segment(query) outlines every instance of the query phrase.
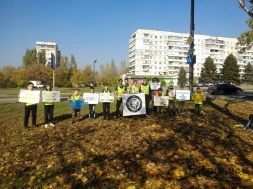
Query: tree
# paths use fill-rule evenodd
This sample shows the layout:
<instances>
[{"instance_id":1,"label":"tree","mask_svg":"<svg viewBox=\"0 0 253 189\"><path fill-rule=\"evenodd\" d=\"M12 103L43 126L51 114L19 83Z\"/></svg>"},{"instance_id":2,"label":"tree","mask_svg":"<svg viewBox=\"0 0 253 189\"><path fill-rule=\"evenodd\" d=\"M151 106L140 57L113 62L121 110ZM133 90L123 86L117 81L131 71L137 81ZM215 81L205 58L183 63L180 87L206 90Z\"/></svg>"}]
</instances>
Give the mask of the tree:
<instances>
[{"instance_id":1,"label":"tree","mask_svg":"<svg viewBox=\"0 0 253 189\"><path fill-rule=\"evenodd\" d=\"M75 69L77 69L77 66L74 55L71 54L70 67L72 70Z\"/></svg>"},{"instance_id":2,"label":"tree","mask_svg":"<svg viewBox=\"0 0 253 189\"><path fill-rule=\"evenodd\" d=\"M253 2L252 0L248 0L251 5L250 4L250 8L247 8L244 0L238 0L240 6L250 17L250 19L246 21L247 26L248 24L249 30L243 33L237 38L238 42L237 45L244 46L241 49L242 52L246 50L247 49L251 49L251 48L253 44Z\"/></svg>"},{"instance_id":3,"label":"tree","mask_svg":"<svg viewBox=\"0 0 253 189\"><path fill-rule=\"evenodd\" d=\"M10 81L11 75L12 77L12 73L15 69L16 71L16 68L12 66L6 66L2 68L1 73L1 74L3 77L1 86L6 88L11 87L16 87L16 84L14 82Z\"/></svg>"},{"instance_id":4,"label":"tree","mask_svg":"<svg viewBox=\"0 0 253 189\"><path fill-rule=\"evenodd\" d=\"M237 64L237 60L233 54L229 54L225 60L221 71L221 80L226 83L232 83L239 84L240 82L239 66Z\"/></svg>"},{"instance_id":5,"label":"tree","mask_svg":"<svg viewBox=\"0 0 253 189\"><path fill-rule=\"evenodd\" d=\"M52 69L44 65L38 64L30 66L27 68L26 69L26 79L27 81L32 80L38 80L42 82L43 83L48 83L52 81Z\"/></svg>"},{"instance_id":6,"label":"tree","mask_svg":"<svg viewBox=\"0 0 253 189\"><path fill-rule=\"evenodd\" d=\"M187 79L186 76L186 72L184 68L185 67L181 67L179 72L178 79L178 84L181 85L185 84Z\"/></svg>"},{"instance_id":7,"label":"tree","mask_svg":"<svg viewBox=\"0 0 253 189\"><path fill-rule=\"evenodd\" d=\"M27 67L38 63L37 60L37 56L36 49L27 49L25 55L23 57L23 67Z\"/></svg>"},{"instance_id":8,"label":"tree","mask_svg":"<svg viewBox=\"0 0 253 189\"><path fill-rule=\"evenodd\" d=\"M69 85L68 82L69 84L68 72L67 68L60 66L59 68L58 66L55 70L55 84L57 87L61 87Z\"/></svg>"},{"instance_id":9,"label":"tree","mask_svg":"<svg viewBox=\"0 0 253 189\"><path fill-rule=\"evenodd\" d=\"M15 82L17 86L22 87L23 87L26 81L26 73L27 73L25 69L23 68L21 68L13 71L11 76L10 81Z\"/></svg>"},{"instance_id":10,"label":"tree","mask_svg":"<svg viewBox=\"0 0 253 189\"><path fill-rule=\"evenodd\" d=\"M45 50L43 49L42 51L38 52L38 63L43 65L47 65L45 64L47 63ZM50 66L51 68L51 65Z\"/></svg>"},{"instance_id":11,"label":"tree","mask_svg":"<svg viewBox=\"0 0 253 189\"><path fill-rule=\"evenodd\" d=\"M209 83L216 83L218 79L217 69L215 64L214 63L213 59L209 56L210 57L207 57L204 64L203 65L203 69L202 67L201 74L199 80L200 82Z\"/></svg>"},{"instance_id":12,"label":"tree","mask_svg":"<svg viewBox=\"0 0 253 189\"><path fill-rule=\"evenodd\" d=\"M104 66L105 65L100 65L100 72L101 80L103 83L107 83L112 86L112 85L116 85L118 78L121 75L118 73L117 66L116 68L115 64L113 59L110 64L108 63Z\"/></svg>"},{"instance_id":13,"label":"tree","mask_svg":"<svg viewBox=\"0 0 253 189\"><path fill-rule=\"evenodd\" d=\"M250 83L250 85L253 81L253 66L249 63L245 66L244 73L244 81Z\"/></svg>"},{"instance_id":14,"label":"tree","mask_svg":"<svg viewBox=\"0 0 253 189\"><path fill-rule=\"evenodd\" d=\"M59 66L67 69L69 64L68 57L66 56L61 55L60 60Z\"/></svg>"}]
</instances>

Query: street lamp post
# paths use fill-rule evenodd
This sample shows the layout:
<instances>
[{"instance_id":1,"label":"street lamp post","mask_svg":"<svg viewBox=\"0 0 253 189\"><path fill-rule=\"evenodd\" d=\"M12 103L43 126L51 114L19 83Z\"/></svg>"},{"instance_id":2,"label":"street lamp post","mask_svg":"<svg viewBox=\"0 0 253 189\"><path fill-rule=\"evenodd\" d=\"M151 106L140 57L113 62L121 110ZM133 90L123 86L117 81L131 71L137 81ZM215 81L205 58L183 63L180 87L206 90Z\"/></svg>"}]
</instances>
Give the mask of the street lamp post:
<instances>
[{"instance_id":1,"label":"street lamp post","mask_svg":"<svg viewBox=\"0 0 253 189\"><path fill-rule=\"evenodd\" d=\"M95 69L95 63L97 62L97 58L93 63L93 70L94 74L93 87L95 87L95 74L96 76Z\"/></svg>"}]
</instances>

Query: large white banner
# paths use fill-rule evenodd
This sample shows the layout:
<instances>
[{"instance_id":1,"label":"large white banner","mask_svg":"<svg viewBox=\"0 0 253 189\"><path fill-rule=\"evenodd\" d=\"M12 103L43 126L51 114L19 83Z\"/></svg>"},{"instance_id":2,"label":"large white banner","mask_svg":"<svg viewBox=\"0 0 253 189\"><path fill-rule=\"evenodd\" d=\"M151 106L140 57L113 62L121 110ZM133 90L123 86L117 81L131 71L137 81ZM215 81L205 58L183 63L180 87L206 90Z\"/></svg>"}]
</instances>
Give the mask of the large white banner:
<instances>
[{"instance_id":1,"label":"large white banner","mask_svg":"<svg viewBox=\"0 0 253 189\"><path fill-rule=\"evenodd\" d=\"M26 103L31 103L31 104L35 103L39 103L40 101L40 91L34 91L21 89L20 91L19 98L19 102Z\"/></svg>"},{"instance_id":2,"label":"large white banner","mask_svg":"<svg viewBox=\"0 0 253 189\"><path fill-rule=\"evenodd\" d=\"M114 93L100 93L100 102L114 102Z\"/></svg>"},{"instance_id":3,"label":"large white banner","mask_svg":"<svg viewBox=\"0 0 253 189\"><path fill-rule=\"evenodd\" d=\"M42 102L60 102L60 91L42 91Z\"/></svg>"},{"instance_id":4,"label":"large white banner","mask_svg":"<svg viewBox=\"0 0 253 189\"><path fill-rule=\"evenodd\" d=\"M97 93L83 93L83 98L85 103L88 104L98 104L99 98L99 94Z\"/></svg>"},{"instance_id":5,"label":"large white banner","mask_svg":"<svg viewBox=\"0 0 253 189\"><path fill-rule=\"evenodd\" d=\"M161 86L161 84L159 83L152 83L150 84L151 90L158 90Z\"/></svg>"},{"instance_id":6,"label":"large white banner","mask_svg":"<svg viewBox=\"0 0 253 189\"><path fill-rule=\"evenodd\" d=\"M190 100L190 90L176 90L176 100Z\"/></svg>"},{"instance_id":7,"label":"large white banner","mask_svg":"<svg viewBox=\"0 0 253 189\"><path fill-rule=\"evenodd\" d=\"M154 106L168 106L169 103L168 96L154 96Z\"/></svg>"},{"instance_id":8,"label":"large white banner","mask_svg":"<svg viewBox=\"0 0 253 189\"><path fill-rule=\"evenodd\" d=\"M127 116L136 115L146 114L145 96L145 94L144 93L140 93L138 94L123 94L122 96L123 112L123 116Z\"/></svg>"}]
</instances>

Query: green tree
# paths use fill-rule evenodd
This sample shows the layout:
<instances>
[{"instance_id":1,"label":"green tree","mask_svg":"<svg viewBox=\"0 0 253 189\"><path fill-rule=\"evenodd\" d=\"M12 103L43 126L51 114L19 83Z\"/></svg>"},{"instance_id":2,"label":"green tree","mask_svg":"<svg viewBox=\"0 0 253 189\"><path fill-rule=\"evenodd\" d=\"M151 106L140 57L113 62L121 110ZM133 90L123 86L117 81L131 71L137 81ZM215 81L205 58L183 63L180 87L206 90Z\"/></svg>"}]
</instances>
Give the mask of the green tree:
<instances>
[{"instance_id":1,"label":"green tree","mask_svg":"<svg viewBox=\"0 0 253 189\"><path fill-rule=\"evenodd\" d=\"M23 67L27 67L32 65L37 64L37 56L36 49L27 49L25 55L23 57Z\"/></svg>"},{"instance_id":2,"label":"green tree","mask_svg":"<svg viewBox=\"0 0 253 189\"><path fill-rule=\"evenodd\" d=\"M46 54L45 50L41 50L43 51L38 52L38 63L44 65L46 65L47 61L46 58ZM51 65L50 66L51 68Z\"/></svg>"},{"instance_id":3,"label":"green tree","mask_svg":"<svg viewBox=\"0 0 253 189\"><path fill-rule=\"evenodd\" d=\"M117 81L120 75L115 64L114 60L112 60L110 64L108 63L105 65L100 65L100 78L102 83L107 83L112 86L112 85L116 85L117 83Z\"/></svg>"},{"instance_id":4,"label":"green tree","mask_svg":"<svg viewBox=\"0 0 253 189\"><path fill-rule=\"evenodd\" d=\"M184 68L185 67L181 67L179 72L178 79L178 84L181 85L185 84L187 79L186 76L186 72Z\"/></svg>"},{"instance_id":5,"label":"green tree","mask_svg":"<svg viewBox=\"0 0 253 189\"><path fill-rule=\"evenodd\" d=\"M55 70L55 86L60 87L62 87L68 85L69 81L68 74L68 72L67 68L60 66L61 67L57 67Z\"/></svg>"},{"instance_id":6,"label":"green tree","mask_svg":"<svg viewBox=\"0 0 253 189\"><path fill-rule=\"evenodd\" d=\"M215 64L214 63L213 59L209 56L210 57L207 57L203 65L203 67L201 71L201 74L199 80L200 82L209 83L216 83L218 79L217 69Z\"/></svg>"},{"instance_id":7,"label":"green tree","mask_svg":"<svg viewBox=\"0 0 253 189\"><path fill-rule=\"evenodd\" d=\"M67 69L69 65L68 57L66 56L61 55L60 60L59 67L62 67Z\"/></svg>"},{"instance_id":8,"label":"green tree","mask_svg":"<svg viewBox=\"0 0 253 189\"><path fill-rule=\"evenodd\" d=\"M253 66L249 63L245 66L244 73L244 81L247 83L252 84L253 80Z\"/></svg>"},{"instance_id":9,"label":"green tree","mask_svg":"<svg viewBox=\"0 0 253 189\"><path fill-rule=\"evenodd\" d=\"M240 82L239 65L238 67L237 60L233 54L229 54L225 60L221 71L221 80L226 83L232 83L239 84Z\"/></svg>"},{"instance_id":10,"label":"green tree","mask_svg":"<svg viewBox=\"0 0 253 189\"><path fill-rule=\"evenodd\" d=\"M71 54L70 67L72 69L76 70L77 68L77 66L76 61L74 55Z\"/></svg>"}]
</instances>

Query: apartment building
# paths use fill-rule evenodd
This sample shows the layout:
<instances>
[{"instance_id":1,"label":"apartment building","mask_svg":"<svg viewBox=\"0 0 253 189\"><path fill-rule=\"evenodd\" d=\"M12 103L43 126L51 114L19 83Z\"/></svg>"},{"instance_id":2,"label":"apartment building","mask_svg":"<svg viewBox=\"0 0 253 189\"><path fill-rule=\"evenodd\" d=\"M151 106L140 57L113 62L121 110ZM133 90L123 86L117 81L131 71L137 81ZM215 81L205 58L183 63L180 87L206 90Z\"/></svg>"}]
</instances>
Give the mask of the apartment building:
<instances>
[{"instance_id":1,"label":"apartment building","mask_svg":"<svg viewBox=\"0 0 253 189\"><path fill-rule=\"evenodd\" d=\"M60 49L58 48L58 44L55 42L47 42L37 41L36 44L36 48L37 54L43 50L45 51L46 55L46 60L47 60L45 65L53 68L57 67L59 64L61 53L60 54Z\"/></svg>"},{"instance_id":2,"label":"apartment building","mask_svg":"<svg viewBox=\"0 0 253 189\"><path fill-rule=\"evenodd\" d=\"M178 33L174 32L151 30L139 29L131 35L129 43L129 74L133 75L162 76L177 78L181 67L184 67L187 73L189 72L189 66L186 59L188 53L189 47L187 40L189 36L189 33ZM194 34L194 53L196 56L196 62L194 65L194 77L199 78L203 64L208 56L212 57L217 68L217 71L220 72L223 64L227 56L231 53L237 58L240 71L240 75L244 73L244 67L249 63L253 64L253 50L250 50L243 53L240 52L240 47L236 47L237 40L236 38L212 36L206 35Z\"/></svg>"}]
</instances>

